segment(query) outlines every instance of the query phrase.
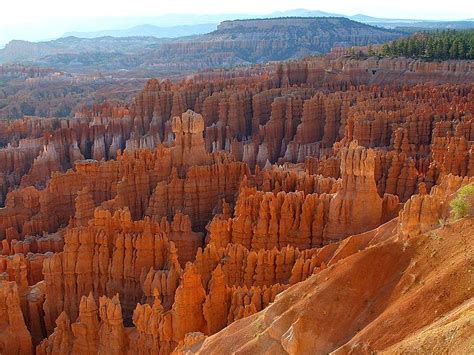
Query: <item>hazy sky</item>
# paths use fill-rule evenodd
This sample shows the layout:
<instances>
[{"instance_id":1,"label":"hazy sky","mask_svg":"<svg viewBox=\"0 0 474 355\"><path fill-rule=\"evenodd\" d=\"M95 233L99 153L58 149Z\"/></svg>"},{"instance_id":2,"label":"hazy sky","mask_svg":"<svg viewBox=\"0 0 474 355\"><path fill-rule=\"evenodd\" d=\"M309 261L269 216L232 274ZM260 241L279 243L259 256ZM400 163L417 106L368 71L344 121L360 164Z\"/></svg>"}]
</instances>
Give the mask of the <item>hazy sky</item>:
<instances>
[{"instance_id":1,"label":"hazy sky","mask_svg":"<svg viewBox=\"0 0 474 355\"><path fill-rule=\"evenodd\" d=\"M239 0L235 1L215 0L90 0L75 0L71 1L63 0L3 0L2 5L2 10L0 14L0 24L17 24L27 21L44 19L49 17L74 16L125 16L130 15L143 16L158 15L168 13L198 13L202 14L217 13L250 13L257 12L266 13L283 10L302 8L352 15L358 13L363 13L371 16L409 18L450 19L464 19L474 17L474 0L452 0L448 1L434 0L398 0L394 1L378 0L267 0Z\"/></svg>"},{"instance_id":2,"label":"hazy sky","mask_svg":"<svg viewBox=\"0 0 474 355\"><path fill-rule=\"evenodd\" d=\"M0 45L11 39L27 39L31 40L46 39L60 36L66 31L86 31L102 29L115 29L123 27L125 22L113 19L118 17L149 16L156 16L170 13L179 14L185 13L197 15L231 13L249 14L268 14L273 12L299 8L324 11L346 15L363 14L378 17L454 20L474 18L474 0L333 0L165 0L9 0L2 0L0 16ZM102 17L94 20L90 17ZM105 21L103 17L111 17Z\"/></svg>"}]
</instances>

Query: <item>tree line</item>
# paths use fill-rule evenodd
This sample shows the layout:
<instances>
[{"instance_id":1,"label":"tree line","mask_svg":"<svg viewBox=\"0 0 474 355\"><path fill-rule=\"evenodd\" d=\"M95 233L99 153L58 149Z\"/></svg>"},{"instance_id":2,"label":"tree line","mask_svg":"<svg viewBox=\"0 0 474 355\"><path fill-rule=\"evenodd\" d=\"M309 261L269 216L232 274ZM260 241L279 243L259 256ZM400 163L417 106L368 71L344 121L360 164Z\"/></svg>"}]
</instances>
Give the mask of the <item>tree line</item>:
<instances>
[{"instance_id":1,"label":"tree line","mask_svg":"<svg viewBox=\"0 0 474 355\"><path fill-rule=\"evenodd\" d=\"M409 37L396 40L384 44L378 52L369 49L369 55L390 56L400 56L418 58L430 60L467 59L474 59L474 28L467 30L446 30L431 32L418 33Z\"/></svg>"}]
</instances>

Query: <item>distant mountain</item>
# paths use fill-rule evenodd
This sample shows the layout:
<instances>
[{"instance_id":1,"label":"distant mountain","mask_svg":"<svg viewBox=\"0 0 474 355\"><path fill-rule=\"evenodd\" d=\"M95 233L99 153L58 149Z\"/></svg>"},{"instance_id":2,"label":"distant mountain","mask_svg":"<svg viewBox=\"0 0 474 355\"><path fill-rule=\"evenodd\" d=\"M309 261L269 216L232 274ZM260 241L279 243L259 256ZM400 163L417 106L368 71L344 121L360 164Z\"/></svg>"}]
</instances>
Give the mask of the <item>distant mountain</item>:
<instances>
[{"instance_id":1,"label":"distant mountain","mask_svg":"<svg viewBox=\"0 0 474 355\"><path fill-rule=\"evenodd\" d=\"M416 19L379 18L362 14L358 14L350 16L346 15L336 14L315 10L299 9L291 10L271 13L268 17L270 18L279 17L345 17L351 20L374 26L392 29L398 29L411 31L420 30L443 29L465 29L474 28L474 19L470 19L455 21L424 20Z\"/></svg>"},{"instance_id":2,"label":"distant mountain","mask_svg":"<svg viewBox=\"0 0 474 355\"><path fill-rule=\"evenodd\" d=\"M362 14L357 14L355 15L347 17L355 21L366 22L371 22L380 20L380 19Z\"/></svg>"},{"instance_id":3,"label":"distant mountain","mask_svg":"<svg viewBox=\"0 0 474 355\"><path fill-rule=\"evenodd\" d=\"M400 37L401 32L371 26L340 17L321 17L317 18L297 17L227 21L222 22L215 31L207 34L171 39L161 39L154 37L104 37L87 39L74 37L67 37L52 41L35 43L23 41L11 41L0 53L0 63L17 62L58 69L66 71L87 73L99 71L103 72L125 70L143 73L152 71L153 75L167 74L176 74L214 67L224 67L237 65L298 58L306 55L327 53L333 46L344 46L377 44Z\"/></svg>"},{"instance_id":4,"label":"distant mountain","mask_svg":"<svg viewBox=\"0 0 474 355\"><path fill-rule=\"evenodd\" d=\"M118 37L151 36L161 38L175 38L194 35L209 33L216 30L219 23L225 21L243 19L251 19L257 17L255 14L224 14L194 15L186 14L180 15L176 14L169 14L153 17L145 17L140 21L148 21L148 24L142 24L122 29L110 29L95 31L73 31L64 33L62 37L97 38L107 36ZM292 17L342 17L342 15L317 10L297 9L285 11L279 11L263 16L267 18ZM170 25L177 22L180 25Z\"/></svg>"},{"instance_id":5,"label":"distant mountain","mask_svg":"<svg viewBox=\"0 0 474 355\"><path fill-rule=\"evenodd\" d=\"M401 29L404 28L417 30L455 29L455 30L470 29L474 28L474 20L458 21L424 21L402 22L398 22L394 21L390 23L378 23L374 22L373 24L379 26L383 25L384 27L389 28Z\"/></svg>"},{"instance_id":6,"label":"distant mountain","mask_svg":"<svg viewBox=\"0 0 474 355\"><path fill-rule=\"evenodd\" d=\"M156 52L153 58L160 58L163 63L172 63L179 62L182 66L195 65L198 69L216 66L228 66L299 58L303 56L328 53L334 46L347 46L377 44L398 38L403 34L399 32L371 26L340 17L322 17L316 18L298 17L278 18L226 21L222 22L214 32L189 39L178 39L163 44Z\"/></svg>"},{"instance_id":7,"label":"distant mountain","mask_svg":"<svg viewBox=\"0 0 474 355\"><path fill-rule=\"evenodd\" d=\"M106 37L88 39L73 37L66 37L55 40L40 42L32 42L15 40L8 43L4 49L0 49L0 64L5 63L40 63L49 57L57 55L64 57L70 57L82 55L87 55L91 56L99 54L106 56L118 55L122 56L126 55L131 56L142 54L142 51L151 50L169 40L152 37L126 37L122 38ZM53 61L51 64L58 64Z\"/></svg>"},{"instance_id":8,"label":"distant mountain","mask_svg":"<svg viewBox=\"0 0 474 355\"><path fill-rule=\"evenodd\" d=\"M350 19L356 21L375 26L393 29L402 29L400 28L409 29L421 30L440 29L465 29L474 28L474 20L448 21L434 21L430 20L408 19L377 18L361 14L358 14L353 16L349 16Z\"/></svg>"},{"instance_id":9,"label":"distant mountain","mask_svg":"<svg viewBox=\"0 0 474 355\"><path fill-rule=\"evenodd\" d=\"M209 33L217 29L217 23L210 23L208 24L186 25L179 26L163 27L148 24L136 26L127 29L115 30L108 30L88 32L69 32L64 34L63 37L68 37L72 36L82 38L95 38L107 36L116 37L129 37L144 36L162 38L174 38L193 35Z\"/></svg>"},{"instance_id":10,"label":"distant mountain","mask_svg":"<svg viewBox=\"0 0 474 355\"><path fill-rule=\"evenodd\" d=\"M199 15L191 15L187 14L181 15L168 14L151 18L143 18L143 21L150 21L150 24L143 24L123 29L110 29L95 31L73 31L64 33L62 37L97 38L106 36L119 37L150 36L160 38L175 38L203 34L209 33L216 30L219 22L243 19L251 19L257 17L255 14L233 14ZM341 15L317 10L298 9L274 12L263 17L267 18L294 17L344 17ZM181 25L171 26L167 25L177 21ZM196 23L199 21L209 21L209 23ZM158 23L163 25L154 25Z\"/></svg>"},{"instance_id":11,"label":"distant mountain","mask_svg":"<svg viewBox=\"0 0 474 355\"><path fill-rule=\"evenodd\" d=\"M87 38L95 38L105 36L123 37L140 36L168 37L173 38L182 36L200 34L214 30L216 28L206 28L207 25L215 26L222 21L242 19L292 17L346 17L353 20L376 26L390 28L402 27L419 28L474 28L474 19L468 19L464 21L426 21L414 19L400 19L380 18L359 14L352 16L345 14L335 14L317 10L299 9L290 10L263 14L249 13L217 14L167 14L156 16L101 16L59 17L42 22L32 23L27 26L16 24L0 23L0 48L6 43L13 39L19 39L31 41L42 41L55 38L73 36ZM152 29L148 26L157 26L160 30Z\"/></svg>"},{"instance_id":12,"label":"distant mountain","mask_svg":"<svg viewBox=\"0 0 474 355\"><path fill-rule=\"evenodd\" d=\"M316 11L301 9L292 10L274 13L268 17L290 17L294 16L305 17L345 17L351 20L379 27L382 27L391 29L395 29L399 28L408 29L412 28L417 30L444 29L463 29L474 28L474 19L455 21L445 21L427 20L413 19L379 18L370 16L363 14L358 14L351 16L327 13L320 11Z\"/></svg>"},{"instance_id":13,"label":"distant mountain","mask_svg":"<svg viewBox=\"0 0 474 355\"><path fill-rule=\"evenodd\" d=\"M318 10L298 9L292 9L294 10L280 11L274 12L267 16L265 16L269 18L290 17L346 17L346 16L339 14L334 13L330 13Z\"/></svg>"}]
</instances>

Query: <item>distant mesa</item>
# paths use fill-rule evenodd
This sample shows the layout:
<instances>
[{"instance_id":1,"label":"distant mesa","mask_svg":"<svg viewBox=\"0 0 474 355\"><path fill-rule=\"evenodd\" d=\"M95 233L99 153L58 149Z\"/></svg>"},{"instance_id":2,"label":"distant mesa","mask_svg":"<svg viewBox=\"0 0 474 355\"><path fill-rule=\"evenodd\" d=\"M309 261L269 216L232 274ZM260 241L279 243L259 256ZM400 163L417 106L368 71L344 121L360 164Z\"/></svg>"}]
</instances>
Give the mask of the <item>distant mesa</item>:
<instances>
[{"instance_id":1,"label":"distant mesa","mask_svg":"<svg viewBox=\"0 0 474 355\"><path fill-rule=\"evenodd\" d=\"M169 34L170 29L146 26L132 29L126 32L124 37L112 37L113 33L107 32L101 33L107 37L91 38L66 37L51 41L42 42L12 41L0 50L0 63L20 62L55 68L71 72L87 73L100 71L109 72L123 69L130 70L154 70L154 75L186 72L211 68L260 63L269 61L295 59L314 54L328 53L333 46L359 46L381 43L401 37L404 33L398 31L375 27L341 17L286 17L284 18L253 19L222 22L215 31L190 37L168 38L156 38L155 33ZM198 28L180 26L180 30L195 34ZM211 31L214 25L202 25L200 32Z\"/></svg>"}]
</instances>

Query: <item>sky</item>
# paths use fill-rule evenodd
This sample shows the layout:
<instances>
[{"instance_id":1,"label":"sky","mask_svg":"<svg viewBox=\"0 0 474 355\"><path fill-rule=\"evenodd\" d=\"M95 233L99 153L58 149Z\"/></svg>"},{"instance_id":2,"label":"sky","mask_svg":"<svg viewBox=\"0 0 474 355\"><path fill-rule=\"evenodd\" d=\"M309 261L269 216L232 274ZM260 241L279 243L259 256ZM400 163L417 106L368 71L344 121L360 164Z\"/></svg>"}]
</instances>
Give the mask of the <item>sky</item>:
<instances>
[{"instance_id":1,"label":"sky","mask_svg":"<svg viewBox=\"0 0 474 355\"><path fill-rule=\"evenodd\" d=\"M169 13L203 15L228 13L245 14L268 14L273 12L301 8L316 10L347 15L362 14L378 17L417 19L456 20L474 18L474 0L398 0L394 1L378 0L241 0L234 1L216 0L73 0L3 0L1 4L0 21L0 45L13 38L34 40L58 37L68 31L85 31L105 29L116 29L121 23L124 27L124 22L117 21L119 17L158 16Z\"/></svg>"}]
</instances>

